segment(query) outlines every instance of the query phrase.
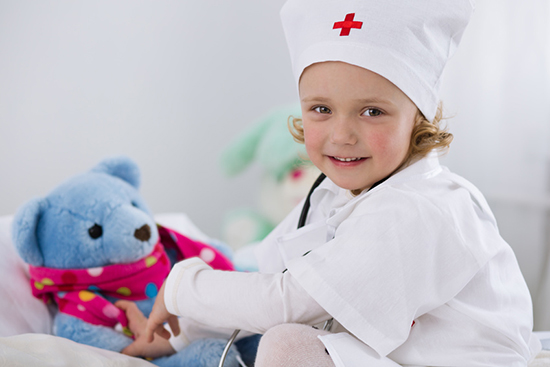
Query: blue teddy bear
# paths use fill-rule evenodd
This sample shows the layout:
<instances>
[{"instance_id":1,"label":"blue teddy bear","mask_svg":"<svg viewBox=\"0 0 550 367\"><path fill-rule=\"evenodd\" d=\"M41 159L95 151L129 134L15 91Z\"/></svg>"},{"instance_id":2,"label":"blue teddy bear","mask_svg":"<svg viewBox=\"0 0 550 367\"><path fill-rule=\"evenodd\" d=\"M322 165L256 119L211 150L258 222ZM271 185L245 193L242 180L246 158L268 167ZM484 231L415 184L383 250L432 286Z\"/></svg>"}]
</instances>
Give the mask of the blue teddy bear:
<instances>
[{"instance_id":1,"label":"blue teddy bear","mask_svg":"<svg viewBox=\"0 0 550 367\"><path fill-rule=\"evenodd\" d=\"M159 232L151 214L138 190L140 183L140 172L138 166L127 157L113 157L104 160L90 171L73 177L61 184L44 198L35 198L18 209L13 222L13 242L22 259L33 267L59 269L92 269L101 269L109 265L134 263L152 253L159 239ZM57 312L54 321L54 334L80 343L119 352L132 342L132 338L112 327L93 324L64 312ZM201 339L175 354L153 360L154 364L161 366L189 366L196 367L217 366L226 341L219 339ZM237 367L241 358L252 366L259 336L254 336L240 340L231 348L224 366ZM137 306L145 315L149 315L155 300L157 285L147 284L146 299L136 301ZM90 287L81 294L91 299L101 295L101 302L113 303L119 298L111 293L103 294L100 290ZM53 282L35 282L33 287L41 288ZM62 293L57 303L64 301ZM176 259L170 255L172 266Z\"/></svg>"}]
</instances>

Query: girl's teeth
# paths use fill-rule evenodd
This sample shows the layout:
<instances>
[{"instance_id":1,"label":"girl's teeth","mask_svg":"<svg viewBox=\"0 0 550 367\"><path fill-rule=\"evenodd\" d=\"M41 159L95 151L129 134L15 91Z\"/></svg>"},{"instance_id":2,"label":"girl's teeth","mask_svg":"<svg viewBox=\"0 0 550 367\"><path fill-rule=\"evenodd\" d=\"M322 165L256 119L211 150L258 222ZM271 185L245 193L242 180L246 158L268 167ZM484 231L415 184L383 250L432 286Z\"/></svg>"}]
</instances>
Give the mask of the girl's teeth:
<instances>
[{"instance_id":1,"label":"girl's teeth","mask_svg":"<svg viewBox=\"0 0 550 367\"><path fill-rule=\"evenodd\" d=\"M335 159L339 161L346 162L356 161L362 158L344 158L334 157Z\"/></svg>"}]
</instances>

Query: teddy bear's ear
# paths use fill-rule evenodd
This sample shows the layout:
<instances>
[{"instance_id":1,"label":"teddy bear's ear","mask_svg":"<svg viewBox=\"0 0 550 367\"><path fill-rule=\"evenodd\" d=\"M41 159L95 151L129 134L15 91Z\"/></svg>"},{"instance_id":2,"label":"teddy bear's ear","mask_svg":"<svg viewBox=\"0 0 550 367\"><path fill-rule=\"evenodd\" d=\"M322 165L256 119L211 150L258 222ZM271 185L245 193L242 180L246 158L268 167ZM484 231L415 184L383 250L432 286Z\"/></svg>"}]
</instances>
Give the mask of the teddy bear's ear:
<instances>
[{"instance_id":1,"label":"teddy bear's ear","mask_svg":"<svg viewBox=\"0 0 550 367\"><path fill-rule=\"evenodd\" d=\"M270 123L266 118L253 125L236 139L230 146L226 148L222 154L220 163L222 169L227 176L231 177L243 171L253 160L261 140L268 128Z\"/></svg>"},{"instance_id":2,"label":"teddy bear's ear","mask_svg":"<svg viewBox=\"0 0 550 367\"><path fill-rule=\"evenodd\" d=\"M125 156L116 156L105 159L92 169L93 172L99 172L106 173L113 176L117 177L125 181L131 185L138 189L140 185L140 171L138 165L134 161L129 158Z\"/></svg>"},{"instance_id":3,"label":"teddy bear's ear","mask_svg":"<svg viewBox=\"0 0 550 367\"><path fill-rule=\"evenodd\" d=\"M222 152L221 161L221 168L227 176L233 176L243 171L255 158L259 160L263 167L265 169L274 176L281 177L289 170L296 165L296 161L302 160L297 155L298 151L305 151L305 149L295 142L288 129L288 122L291 117L299 117L301 113L300 105L288 105L271 111L258 121L242 134L230 145Z\"/></svg>"},{"instance_id":4,"label":"teddy bear's ear","mask_svg":"<svg viewBox=\"0 0 550 367\"><path fill-rule=\"evenodd\" d=\"M25 204L18 209L14 217L12 225L12 237L13 243L20 256L25 262L34 266L42 266L44 262L43 256L37 238L37 228L42 214L48 204L46 199L35 198Z\"/></svg>"}]
</instances>

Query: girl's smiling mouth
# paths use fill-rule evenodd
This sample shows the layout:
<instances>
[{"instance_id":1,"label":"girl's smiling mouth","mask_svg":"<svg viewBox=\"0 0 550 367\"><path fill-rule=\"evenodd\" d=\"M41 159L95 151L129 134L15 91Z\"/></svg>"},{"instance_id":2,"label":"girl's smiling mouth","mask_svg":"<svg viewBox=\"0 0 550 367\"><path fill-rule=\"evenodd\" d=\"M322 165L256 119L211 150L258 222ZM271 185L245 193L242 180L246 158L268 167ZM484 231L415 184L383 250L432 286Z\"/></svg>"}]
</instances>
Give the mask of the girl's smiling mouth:
<instances>
[{"instance_id":1,"label":"girl's smiling mouth","mask_svg":"<svg viewBox=\"0 0 550 367\"><path fill-rule=\"evenodd\" d=\"M361 160L367 158L362 157L350 158L332 157L329 157L335 159L338 161L343 162L353 162Z\"/></svg>"},{"instance_id":2,"label":"girl's smiling mouth","mask_svg":"<svg viewBox=\"0 0 550 367\"><path fill-rule=\"evenodd\" d=\"M341 163L354 163L363 161L367 159L367 157L349 157L345 158L343 157L329 156L330 159L336 162Z\"/></svg>"}]
</instances>

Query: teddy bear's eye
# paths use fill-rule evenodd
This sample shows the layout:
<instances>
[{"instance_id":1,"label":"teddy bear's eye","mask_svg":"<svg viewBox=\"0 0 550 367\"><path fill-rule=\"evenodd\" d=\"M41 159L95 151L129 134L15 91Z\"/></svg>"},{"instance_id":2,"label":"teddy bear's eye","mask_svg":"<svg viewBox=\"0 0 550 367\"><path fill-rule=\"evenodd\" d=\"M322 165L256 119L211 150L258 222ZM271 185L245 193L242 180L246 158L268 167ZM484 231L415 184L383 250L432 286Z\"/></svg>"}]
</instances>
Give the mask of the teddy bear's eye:
<instances>
[{"instance_id":1,"label":"teddy bear's eye","mask_svg":"<svg viewBox=\"0 0 550 367\"><path fill-rule=\"evenodd\" d=\"M101 226L97 224L95 224L87 230L90 236L92 239L96 239L102 236L103 231Z\"/></svg>"}]
</instances>

